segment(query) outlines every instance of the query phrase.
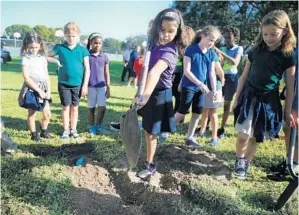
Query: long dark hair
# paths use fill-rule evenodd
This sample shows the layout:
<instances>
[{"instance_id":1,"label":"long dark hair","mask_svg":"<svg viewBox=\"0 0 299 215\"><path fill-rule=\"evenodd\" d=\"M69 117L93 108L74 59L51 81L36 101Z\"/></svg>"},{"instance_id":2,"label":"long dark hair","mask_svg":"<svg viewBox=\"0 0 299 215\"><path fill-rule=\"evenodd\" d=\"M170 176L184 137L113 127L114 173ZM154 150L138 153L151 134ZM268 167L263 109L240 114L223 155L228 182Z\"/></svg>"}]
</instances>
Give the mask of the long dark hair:
<instances>
[{"instance_id":1,"label":"long dark hair","mask_svg":"<svg viewBox=\"0 0 299 215\"><path fill-rule=\"evenodd\" d=\"M45 48L44 43L40 37L36 32L27 32L23 40L21 50L20 52L21 56L25 56L28 55L29 52L28 49L29 44L36 43L40 44L40 49L38 53L41 55L45 55Z\"/></svg>"},{"instance_id":2,"label":"long dark hair","mask_svg":"<svg viewBox=\"0 0 299 215\"><path fill-rule=\"evenodd\" d=\"M182 16L179 10L171 8L167 8L158 13L153 22L153 24L150 31L150 46L153 47L153 46L158 44L163 20L172 21L178 21L178 25L177 34L174 39L174 41L177 46L178 50L179 50L185 49L186 45L186 42L184 37L183 39L184 24ZM167 16L164 15L169 12L173 12L177 15L178 19L178 20L174 18Z\"/></svg>"}]
</instances>

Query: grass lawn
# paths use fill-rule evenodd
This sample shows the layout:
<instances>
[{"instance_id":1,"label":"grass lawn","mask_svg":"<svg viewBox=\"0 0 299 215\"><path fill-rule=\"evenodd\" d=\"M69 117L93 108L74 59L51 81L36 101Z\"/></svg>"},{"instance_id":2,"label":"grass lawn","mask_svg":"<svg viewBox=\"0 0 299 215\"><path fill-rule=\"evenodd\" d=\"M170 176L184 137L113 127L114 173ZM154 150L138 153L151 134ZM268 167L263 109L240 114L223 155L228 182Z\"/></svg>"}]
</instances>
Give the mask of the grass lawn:
<instances>
[{"instance_id":1,"label":"grass lawn","mask_svg":"<svg viewBox=\"0 0 299 215\"><path fill-rule=\"evenodd\" d=\"M156 187L153 182L143 183L127 181L129 175L125 169L120 167L124 156L124 150L118 132L110 135L91 137L87 132L88 127L87 114L87 99L81 99L79 113L78 131L83 137L78 140L69 139L63 141L59 139L62 129L60 100L57 90L57 77L55 71L55 65L49 63L53 103L51 107L52 115L49 127L50 133L54 135L54 139L37 143L30 140L30 134L26 125L27 110L18 107L17 99L23 80L21 72L20 59L15 59L11 62L1 66L1 117L10 136L22 151L10 156L1 156L1 214L102 214L171 214L246 214L298 214L298 190L289 202L280 212L274 213L273 208L277 199L288 183L269 181L266 176L269 166L279 163L284 155L284 144L283 140L267 141L259 147L250 170L250 180L241 181L231 177L235 159L235 148L236 134L232 125L232 117L229 118L229 123L226 129L228 135L221 140L221 144L212 148L208 144L210 137L198 138L203 147L198 151L187 151L180 148L184 143L187 125L178 125L178 133L171 135L165 145L159 146L157 157L159 177ZM128 108L135 93L135 89L126 87L119 83L122 69L122 62L111 62L110 66L111 78L111 97L107 101L107 109L103 125L108 129L108 122L117 121ZM79 156L85 156L88 164L82 167L73 167L73 160ZM144 146L141 155L140 164L145 159ZM219 120L223 111L219 109ZM36 118L40 121L40 113ZM218 177L224 175L228 176L224 178Z\"/></svg>"}]
</instances>

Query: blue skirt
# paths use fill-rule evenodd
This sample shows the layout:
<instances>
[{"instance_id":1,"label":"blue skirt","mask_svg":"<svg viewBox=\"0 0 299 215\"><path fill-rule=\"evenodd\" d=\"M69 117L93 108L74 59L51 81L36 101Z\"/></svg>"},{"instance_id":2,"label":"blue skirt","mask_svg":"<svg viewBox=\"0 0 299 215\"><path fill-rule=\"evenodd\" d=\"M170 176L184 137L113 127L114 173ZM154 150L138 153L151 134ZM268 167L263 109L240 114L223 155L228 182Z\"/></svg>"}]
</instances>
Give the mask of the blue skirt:
<instances>
[{"instance_id":1,"label":"blue skirt","mask_svg":"<svg viewBox=\"0 0 299 215\"><path fill-rule=\"evenodd\" d=\"M154 90L145 106L138 110L138 114L142 117L142 125L144 130L154 135L158 135L162 132L176 132L176 126L174 117L174 113L172 99L172 89L170 88L168 89L154 89Z\"/></svg>"}]
</instances>

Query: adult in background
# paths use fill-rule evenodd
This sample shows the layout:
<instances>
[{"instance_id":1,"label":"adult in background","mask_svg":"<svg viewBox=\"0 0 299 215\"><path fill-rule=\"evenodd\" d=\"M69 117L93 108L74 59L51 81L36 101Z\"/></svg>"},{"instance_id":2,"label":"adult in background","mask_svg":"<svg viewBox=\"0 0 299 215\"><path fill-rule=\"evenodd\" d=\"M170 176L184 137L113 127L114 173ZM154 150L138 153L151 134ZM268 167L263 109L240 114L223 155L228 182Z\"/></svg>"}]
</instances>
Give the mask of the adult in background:
<instances>
[{"instance_id":1,"label":"adult in background","mask_svg":"<svg viewBox=\"0 0 299 215\"><path fill-rule=\"evenodd\" d=\"M128 68L127 68L130 57L131 51L132 51L130 45L127 45L127 46L123 53L123 62L124 66L121 77L121 82L124 82L124 79L128 70ZM128 78L129 80L129 75Z\"/></svg>"},{"instance_id":2,"label":"adult in background","mask_svg":"<svg viewBox=\"0 0 299 215\"><path fill-rule=\"evenodd\" d=\"M139 58L140 48L141 50L140 46L136 45L130 55L130 57L127 68L128 68L129 72L129 78L127 86L129 87L132 81L133 81L135 89L136 87L137 89L137 84L136 73L133 68L134 62Z\"/></svg>"}]
</instances>

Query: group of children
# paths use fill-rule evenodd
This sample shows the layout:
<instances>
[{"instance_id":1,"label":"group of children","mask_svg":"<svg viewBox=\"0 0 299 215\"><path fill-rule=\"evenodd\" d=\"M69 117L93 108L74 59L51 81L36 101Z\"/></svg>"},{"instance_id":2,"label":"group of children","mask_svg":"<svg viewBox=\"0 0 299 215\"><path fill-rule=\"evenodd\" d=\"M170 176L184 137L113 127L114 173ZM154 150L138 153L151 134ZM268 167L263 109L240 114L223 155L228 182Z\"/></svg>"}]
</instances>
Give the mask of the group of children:
<instances>
[{"instance_id":1,"label":"group of children","mask_svg":"<svg viewBox=\"0 0 299 215\"><path fill-rule=\"evenodd\" d=\"M176 124L183 120L192 105L192 112L185 144L195 149L201 147L195 137L195 131L202 113L200 136L205 133L208 118L211 122L212 132L211 146L217 144L218 138L224 136L224 128L229 114L231 102L236 91L236 96L233 107L238 135L236 146L236 157L235 174L241 178L245 177L256 149L258 143L263 142L267 135L276 136L282 127L282 115L287 127L297 125L297 118L291 110L294 93L294 78L296 61L294 51L296 40L287 14L281 10L275 10L266 15L262 21L259 34L256 39L255 44L249 53L243 73L238 80L237 67L243 54L243 48L237 45L240 38L239 29L232 27L225 28L223 32L227 47L218 49L214 44L221 38L221 32L217 27L209 25L196 32L184 25L181 13L175 9L169 8L160 12L153 21L149 34L150 52L149 68L142 99L136 98L136 103L141 107L137 112L142 118L142 126L145 131L147 155L145 167L138 175L142 179L146 178L156 171L154 160L158 137L165 140L170 132L176 132ZM51 52L45 55L42 41L38 35L29 33L24 39L22 50L23 59L22 64L25 85L38 93L41 98L46 99L51 98L49 78L47 71L47 61L55 62L59 65L58 78L58 89L62 107L63 132L60 138L79 137L77 129L79 97L88 95L88 117L90 125L89 131L92 135L103 131L102 122L106 107L105 101L110 95L109 61L107 56L101 52L103 37L98 33L91 34L88 40L87 49L78 44L79 28L75 23L67 23L64 29L66 43L56 45ZM283 116L278 93L279 82L285 70L287 77L286 103ZM182 61L183 74L176 73L179 77L176 82L179 89L176 95L177 102L174 111L172 98L173 94L173 75L180 57ZM49 104L43 110L42 128L41 137L52 138L47 131L50 115ZM35 111L28 110L28 124L34 141L40 138L35 127ZM217 108L221 107L223 95L224 97L224 111L221 127L217 130L218 124ZM94 116L96 106L98 106L98 117L95 123ZM143 62L139 59L139 71ZM58 60L53 58L57 54Z\"/></svg>"}]
</instances>

